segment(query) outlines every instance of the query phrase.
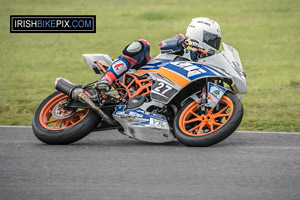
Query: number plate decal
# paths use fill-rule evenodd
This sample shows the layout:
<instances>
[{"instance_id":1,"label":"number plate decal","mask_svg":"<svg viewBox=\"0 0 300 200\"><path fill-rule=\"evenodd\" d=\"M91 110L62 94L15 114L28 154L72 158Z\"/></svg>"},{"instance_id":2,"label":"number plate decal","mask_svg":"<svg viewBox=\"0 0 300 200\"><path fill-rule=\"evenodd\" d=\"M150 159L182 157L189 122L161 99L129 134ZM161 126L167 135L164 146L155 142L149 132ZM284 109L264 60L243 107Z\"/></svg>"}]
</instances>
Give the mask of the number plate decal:
<instances>
[{"instance_id":1,"label":"number plate decal","mask_svg":"<svg viewBox=\"0 0 300 200\"><path fill-rule=\"evenodd\" d=\"M151 90L151 98L153 99L164 103L168 103L169 99L173 97L177 92L177 90L171 86L163 82L158 82L160 81L153 83Z\"/></svg>"}]
</instances>

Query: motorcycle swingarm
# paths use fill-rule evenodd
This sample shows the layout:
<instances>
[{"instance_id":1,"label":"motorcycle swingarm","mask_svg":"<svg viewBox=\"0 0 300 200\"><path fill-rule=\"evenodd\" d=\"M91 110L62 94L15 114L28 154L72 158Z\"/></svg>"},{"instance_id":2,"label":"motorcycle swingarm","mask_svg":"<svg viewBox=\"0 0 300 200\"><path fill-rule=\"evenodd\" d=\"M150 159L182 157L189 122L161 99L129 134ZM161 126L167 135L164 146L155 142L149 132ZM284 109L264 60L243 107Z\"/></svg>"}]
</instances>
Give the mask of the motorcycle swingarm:
<instances>
[{"instance_id":1,"label":"motorcycle swingarm","mask_svg":"<svg viewBox=\"0 0 300 200\"><path fill-rule=\"evenodd\" d=\"M101 121L96 129L92 131L102 131L116 129L122 129L122 126L119 125L115 126L110 125L103 120L101 120ZM79 108L86 109L90 109L92 108L88 105L82 102L78 101L74 102L69 103L67 106L63 107L65 108ZM101 106L100 108L107 114L112 115L113 111L114 113L115 107L117 105L110 105L108 106Z\"/></svg>"},{"instance_id":2,"label":"motorcycle swingarm","mask_svg":"<svg viewBox=\"0 0 300 200\"><path fill-rule=\"evenodd\" d=\"M91 109L91 107L85 103L84 103L80 101L73 101L68 104L69 105L64 106L64 108L78 108L87 109ZM116 105L109 105L103 106L99 106L99 104L96 104L96 106L97 106L105 112L108 113L113 113L114 109Z\"/></svg>"}]
</instances>

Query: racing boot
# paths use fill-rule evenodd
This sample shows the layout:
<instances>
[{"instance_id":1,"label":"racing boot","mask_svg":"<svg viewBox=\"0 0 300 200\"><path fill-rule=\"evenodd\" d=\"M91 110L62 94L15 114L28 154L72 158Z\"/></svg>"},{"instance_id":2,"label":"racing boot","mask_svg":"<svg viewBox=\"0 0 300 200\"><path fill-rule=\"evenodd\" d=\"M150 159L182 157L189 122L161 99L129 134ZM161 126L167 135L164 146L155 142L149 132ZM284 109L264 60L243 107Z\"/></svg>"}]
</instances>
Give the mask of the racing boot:
<instances>
[{"instance_id":1,"label":"racing boot","mask_svg":"<svg viewBox=\"0 0 300 200\"><path fill-rule=\"evenodd\" d=\"M103 78L99 80L95 85L95 87L97 90L106 92L110 91L111 87L111 85L107 79Z\"/></svg>"}]
</instances>

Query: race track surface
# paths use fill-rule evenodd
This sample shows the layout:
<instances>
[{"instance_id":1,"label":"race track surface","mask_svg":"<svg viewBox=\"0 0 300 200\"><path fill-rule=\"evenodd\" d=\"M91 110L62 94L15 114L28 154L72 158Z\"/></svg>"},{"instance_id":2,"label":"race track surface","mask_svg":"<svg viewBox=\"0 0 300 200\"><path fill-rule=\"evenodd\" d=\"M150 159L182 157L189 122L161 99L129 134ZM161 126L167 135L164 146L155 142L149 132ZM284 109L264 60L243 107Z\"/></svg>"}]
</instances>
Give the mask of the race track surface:
<instances>
[{"instance_id":1,"label":"race track surface","mask_svg":"<svg viewBox=\"0 0 300 200\"><path fill-rule=\"evenodd\" d=\"M162 144L150 144L130 139L120 134L116 131L94 132L75 144L64 146L53 146L44 144L37 140L33 134L31 128L25 127L0 127L0 160L1 164L0 177L0 200L26 199L24 200L60 199L80 200L87 199L116 200L120 199L125 200L146 200L150 199L163 200L184 200L188 199L219 200L254 200L259 199L300 200L300 134L248 133L241 133L237 132L220 144L207 148L193 148L184 146L177 142Z\"/></svg>"}]
</instances>

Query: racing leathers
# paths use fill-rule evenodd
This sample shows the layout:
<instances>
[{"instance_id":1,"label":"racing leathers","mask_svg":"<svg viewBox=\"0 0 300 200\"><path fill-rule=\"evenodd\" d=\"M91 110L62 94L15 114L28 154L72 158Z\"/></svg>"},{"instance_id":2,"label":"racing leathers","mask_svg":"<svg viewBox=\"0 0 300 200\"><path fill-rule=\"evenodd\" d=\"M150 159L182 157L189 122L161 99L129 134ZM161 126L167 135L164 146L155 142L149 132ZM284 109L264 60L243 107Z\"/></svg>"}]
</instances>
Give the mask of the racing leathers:
<instances>
[{"instance_id":1,"label":"racing leathers","mask_svg":"<svg viewBox=\"0 0 300 200\"><path fill-rule=\"evenodd\" d=\"M151 59L150 54L150 44L145 40L138 40L131 43L125 47L120 56L116 59L114 61L108 69L104 76L98 81L95 85L97 89L102 90L109 91L113 82L120 77L125 73L131 68L133 68L137 69L144 65Z\"/></svg>"},{"instance_id":2,"label":"racing leathers","mask_svg":"<svg viewBox=\"0 0 300 200\"><path fill-rule=\"evenodd\" d=\"M147 63L150 59L150 44L145 40L138 40L131 43L125 47L120 56L116 59L114 61L105 74L96 84L96 88L100 90L109 91L113 82L120 77L125 73L131 68L138 69ZM199 48L199 43L194 40L185 38L182 34L178 34L170 38L159 42L160 49L162 54L165 53L169 53L178 55L182 56L185 51L189 51L191 55L190 56L191 60L196 61L202 55L199 55L199 51L195 51L193 50Z\"/></svg>"}]
</instances>

